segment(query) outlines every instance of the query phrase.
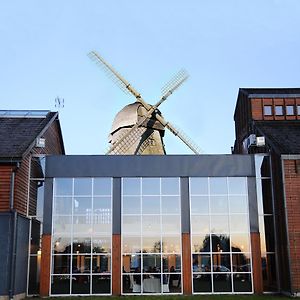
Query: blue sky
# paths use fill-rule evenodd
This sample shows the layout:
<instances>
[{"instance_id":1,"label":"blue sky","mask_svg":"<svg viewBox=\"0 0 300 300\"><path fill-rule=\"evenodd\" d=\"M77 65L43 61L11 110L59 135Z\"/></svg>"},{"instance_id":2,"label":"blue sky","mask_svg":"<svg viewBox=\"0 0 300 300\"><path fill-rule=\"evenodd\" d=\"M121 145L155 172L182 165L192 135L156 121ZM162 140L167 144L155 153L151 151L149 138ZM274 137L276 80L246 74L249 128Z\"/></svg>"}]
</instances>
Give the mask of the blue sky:
<instances>
[{"instance_id":1,"label":"blue sky","mask_svg":"<svg viewBox=\"0 0 300 300\"><path fill-rule=\"evenodd\" d=\"M0 1L0 109L44 109L55 110L54 101L57 96L65 99L65 107L60 110L60 117L67 154L104 154L108 146L107 137L115 114L134 99L121 91L87 56L88 51L96 50L124 76L142 95L150 104L158 101L161 87L183 66L190 75L189 80L174 93L160 108L165 118L183 130L208 154L229 153L234 141L234 128L233 115L239 87L299 87L300 54L300 0L205 1L197 0L184 1L174 0L157 1L117 0L71 1ZM165 140L167 154L191 153L181 141L167 132Z\"/></svg>"}]
</instances>

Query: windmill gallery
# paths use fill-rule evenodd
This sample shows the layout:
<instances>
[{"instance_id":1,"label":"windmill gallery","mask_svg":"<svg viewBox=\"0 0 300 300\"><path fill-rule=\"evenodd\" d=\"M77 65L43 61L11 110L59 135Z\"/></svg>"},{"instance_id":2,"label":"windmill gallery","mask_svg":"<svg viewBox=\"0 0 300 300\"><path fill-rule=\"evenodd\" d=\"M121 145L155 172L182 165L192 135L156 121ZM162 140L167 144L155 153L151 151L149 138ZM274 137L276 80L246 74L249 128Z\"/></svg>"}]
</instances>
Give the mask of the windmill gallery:
<instances>
[{"instance_id":1,"label":"windmill gallery","mask_svg":"<svg viewBox=\"0 0 300 300\"><path fill-rule=\"evenodd\" d=\"M148 104L136 90L95 51L88 55L126 92L136 100L122 109L115 117L109 137L110 148L106 155L65 155L58 114L47 111L0 111L1 157L0 195L4 198L0 205L0 237L7 237L0 250L0 258L7 258L1 266L1 274L6 274L0 282L0 297L20 298L29 295L54 296L79 295L210 294L247 294L267 292L286 293L296 296L300 291L300 286L295 275L300 269L295 250L300 245L299 226L294 221L300 209L291 204L299 193L299 149L300 89L240 89L235 110L236 138L232 155L204 155L186 135L165 119L158 108L188 77L185 71L181 71L164 87L161 98L153 105ZM163 139L165 130L169 130L190 148L194 155L167 155ZM21 128L19 134L14 128Z\"/></svg>"}]
</instances>

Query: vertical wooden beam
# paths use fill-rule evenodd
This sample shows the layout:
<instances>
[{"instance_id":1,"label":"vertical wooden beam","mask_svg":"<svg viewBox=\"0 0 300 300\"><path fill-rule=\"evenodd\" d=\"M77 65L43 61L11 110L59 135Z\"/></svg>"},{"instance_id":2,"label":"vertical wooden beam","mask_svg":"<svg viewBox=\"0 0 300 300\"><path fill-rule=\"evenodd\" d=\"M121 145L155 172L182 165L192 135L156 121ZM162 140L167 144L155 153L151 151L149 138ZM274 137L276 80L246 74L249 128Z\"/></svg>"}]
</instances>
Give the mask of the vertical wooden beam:
<instances>
[{"instance_id":1,"label":"vertical wooden beam","mask_svg":"<svg viewBox=\"0 0 300 300\"><path fill-rule=\"evenodd\" d=\"M259 294L263 293L263 281L262 274L261 255L260 234L259 232L252 232L251 235L251 244L252 254L253 280L254 292L255 294Z\"/></svg>"},{"instance_id":2,"label":"vertical wooden beam","mask_svg":"<svg viewBox=\"0 0 300 300\"><path fill-rule=\"evenodd\" d=\"M121 295L121 235L119 234L113 234L112 237L112 294L115 296Z\"/></svg>"},{"instance_id":3,"label":"vertical wooden beam","mask_svg":"<svg viewBox=\"0 0 300 300\"><path fill-rule=\"evenodd\" d=\"M49 296L50 288L50 270L51 264L50 266L51 256L51 235L49 234L43 234L42 239L42 246L41 261L40 282L40 296L45 297L45 296Z\"/></svg>"},{"instance_id":4,"label":"vertical wooden beam","mask_svg":"<svg viewBox=\"0 0 300 300\"><path fill-rule=\"evenodd\" d=\"M182 266L183 268L182 272L183 294L186 295L191 295L192 293L192 280L191 259L191 249L190 234L188 233L182 233Z\"/></svg>"}]
</instances>

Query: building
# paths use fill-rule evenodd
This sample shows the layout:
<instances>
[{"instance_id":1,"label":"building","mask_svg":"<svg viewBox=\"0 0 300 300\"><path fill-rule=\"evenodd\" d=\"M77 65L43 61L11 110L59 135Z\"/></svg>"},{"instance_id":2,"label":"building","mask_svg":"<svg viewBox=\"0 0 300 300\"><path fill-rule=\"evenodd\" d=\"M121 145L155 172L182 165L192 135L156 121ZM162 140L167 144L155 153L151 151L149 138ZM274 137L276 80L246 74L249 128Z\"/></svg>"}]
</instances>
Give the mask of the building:
<instances>
[{"instance_id":1,"label":"building","mask_svg":"<svg viewBox=\"0 0 300 300\"><path fill-rule=\"evenodd\" d=\"M38 293L40 256L40 230L43 218L42 206L43 198L45 155L50 154L64 154L64 149L59 121L57 113L46 111L0 111L0 238L0 299L25 297L26 294ZM28 279L28 265L31 273ZM31 245L29 252L30 241Z\"/></svg>"},{"instance_id":2,"label":"building","mask_svg":"<svg viewBox=\"0 0 300 300\"><path fill-rule=\"evenodd\" d=\"M300 264L298 252L300 245L300 210L299 206L300 196L300 88L264 89L247 89L241 88L239 92L234 116L236 132L236 138L233 153L237 154L246 153L265 153L263 160L264 172L260 174L264 200L264 204L259 211L260 228L266 227L261 232L261 246L262 266L266 268L266 272L263 272L264 286L264 291L275 291L299 296L300 290Z\"/></svg>"}]
</instances>

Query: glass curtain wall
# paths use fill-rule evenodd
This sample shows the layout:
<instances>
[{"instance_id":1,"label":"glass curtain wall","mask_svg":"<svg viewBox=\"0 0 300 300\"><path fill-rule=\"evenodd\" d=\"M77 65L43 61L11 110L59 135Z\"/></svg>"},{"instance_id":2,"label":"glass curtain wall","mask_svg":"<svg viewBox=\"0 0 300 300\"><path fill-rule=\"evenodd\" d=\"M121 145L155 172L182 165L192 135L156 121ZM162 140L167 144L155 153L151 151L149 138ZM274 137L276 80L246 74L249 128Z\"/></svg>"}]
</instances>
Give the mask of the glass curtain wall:
<instances>
[{"instance_id":1,"label":"glass curtain wall","mask_svg":"<svg viewBox=\"0 0 300 300\"><path fill-rule=\"evenodd\" d=\"M52 251L51 282L51 295L60 295L73 294L77 295L92 294L111 294L111 247L112 225L112 178L54 178L54 185Z\"/></svg>"},{"instance_id":2,"label":"glass curtain wall","mask_svg":"<svg viewBox=\"0 0 300 300\"><path fill-rule=\"evenodd\" d=\"M193 293L252 293L253 289L252 284L251 258L248 202L247 179L243 177L197 178L190 178L190 197L191 231L192 269L193 279Z\"/></svg>"},{"instance_id":3,"label":"glass curtain wall","mask_svg":"<svg viewBox=\"0 0 300 300\"><path fill-rule=\"evenodd\" d=\"M180 192L180 182L179 178L122 178L122 294L149 294L172 293L182 293L181 280L181 215Z\"/></svg>"}]
</instances>

